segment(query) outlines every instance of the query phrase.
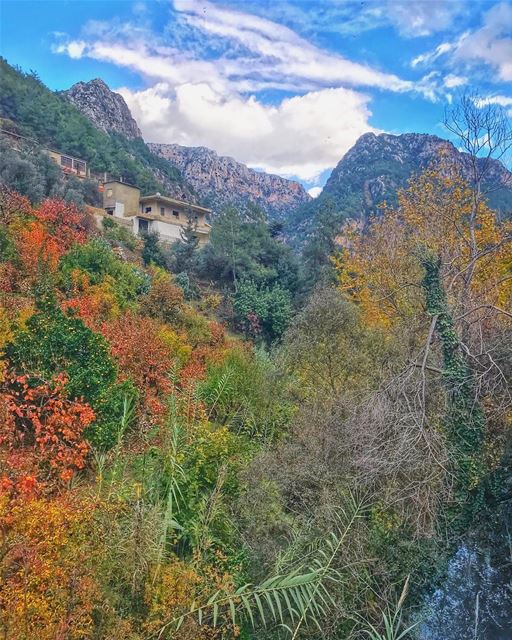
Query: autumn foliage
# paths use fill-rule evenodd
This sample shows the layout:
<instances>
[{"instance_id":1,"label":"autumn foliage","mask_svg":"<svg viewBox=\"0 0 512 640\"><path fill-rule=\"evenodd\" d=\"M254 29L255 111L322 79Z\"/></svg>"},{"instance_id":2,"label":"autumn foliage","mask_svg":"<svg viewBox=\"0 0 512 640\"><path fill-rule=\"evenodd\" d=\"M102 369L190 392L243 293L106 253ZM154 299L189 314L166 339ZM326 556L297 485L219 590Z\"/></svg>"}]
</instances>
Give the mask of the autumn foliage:
<instances>
[{"instance_id":1,"label":"autumn foliage","mask_svg":"<svg viewBox=\"0 0 512 640\"><path fill-rule=\"evenodd\" d=\"M175 406L188 434L183 440L193 480L187 480L176 496L191 492L184 518L198 510L205 490L211 491L219 464L225 464L235 449L219 445L229 440L227 432L207 423L205 406L195 396L195 384L205 377L210 362L221 362L230 348L221 325L206 319L185 302L183 292L164 271L153 268L143 272L139 264L123 262L77 207L49 199L36 208L13 192L0 193L1 234L0 287L0 527L2 558L0 566L0 627L7 640L65 640L97 637L126 638L159 631L168 614L186 609L194 596L217 585L220 576L205 557L202 567L195 567L173 551L173 528L166 534L157 515L165 503L169 469L169 406ZM217 631L187 622L180 638L217 638ZM231 585L230 572L221 571L222 580ZM151 469L144 470L145 460L152 459ZM175 463L180 469L184 459L182 453ZM108 556L115 569L103 564ZM119 458L125 459L122 473Z\"/></svg>"}]
</instances>

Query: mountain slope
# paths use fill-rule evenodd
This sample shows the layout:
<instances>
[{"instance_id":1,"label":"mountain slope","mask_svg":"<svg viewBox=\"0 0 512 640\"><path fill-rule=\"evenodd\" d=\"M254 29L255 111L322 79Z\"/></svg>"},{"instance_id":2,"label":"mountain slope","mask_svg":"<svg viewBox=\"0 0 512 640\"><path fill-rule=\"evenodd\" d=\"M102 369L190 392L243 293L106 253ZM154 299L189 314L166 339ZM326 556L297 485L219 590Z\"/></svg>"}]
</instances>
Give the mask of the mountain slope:
<instances>
[{"instance_id":1,"label":"mountain slope","mask_svg":"<svg viewBox=\"0 0 512 640\"><path fill-rule=\"evenodd\" d=\"M207 205L215 209L228 205L245 206L249 201L259 206L272 217L279 219L299 206L311 200L311 198L299 183L274 175L256 171L229 157L220 156L214 151L204 147L187 147L174 144L162 144L148 143L149 149L169 161L180 170L185 179L191 184Z\"/></svg>"},{"instance_id":2,"label":"mountain slope","mask_svg":"<svg viewBox=\"0 0 512 640\"><path fill-rule=\"evenodd\" d=\"M87 82L79 82L75 84L68 90L63 92L64 96L88 118L97 128L106 133L116 132L123 135L129 139L141 138L142 135L135 120L132 116L124 98L119 94L111 91L104 81L98 78Z\"/></svg>"},{"instance_id":3,"label":"mountain slope","mask_svg":"<svg viewBox=\"0 0 512 640\"><path fill-rule=\"evenodd\" d=\"M138 185L144 193L165 191L178 197L193 199L193 191L183 179L178 169L150 151L141 138L130 139L114 130L109 135L100 130L63 95L49 90L34 73L28 74L8 64L5 59L0 58L0 118L2 126L13 132L33 139L43 147L51 148L87 161L91 171L100 174L107 173L117 178L122 176L125 181Z\"/></svg>"},{"instance_id":4,"label":"mountain slope","mask_svg":"<svg viewBox=\"0 0 512 640\"><path fill-rule=\"evenodd\" d=\"M287 220L290 236L300 243L313 234L320 220L325 225L323 211L336 211L336 226L344 219L350 218L366 220L370 215L378 214L380 204L385 201L391 205L397 204L397 190L406 186L412 176L424 170L443 153L451 160L461 166L463 174L470 176L470 156L458 151L452 143L432 135L411 133L399 135L367 133L361 137L339 162L332 172L322 192L317 199L299 210ZM490 206L502 212L505 217L512 214L512 175L500 162L491 160L484 187L490 189L488 197Z\"/></svg>"}]
</instances>

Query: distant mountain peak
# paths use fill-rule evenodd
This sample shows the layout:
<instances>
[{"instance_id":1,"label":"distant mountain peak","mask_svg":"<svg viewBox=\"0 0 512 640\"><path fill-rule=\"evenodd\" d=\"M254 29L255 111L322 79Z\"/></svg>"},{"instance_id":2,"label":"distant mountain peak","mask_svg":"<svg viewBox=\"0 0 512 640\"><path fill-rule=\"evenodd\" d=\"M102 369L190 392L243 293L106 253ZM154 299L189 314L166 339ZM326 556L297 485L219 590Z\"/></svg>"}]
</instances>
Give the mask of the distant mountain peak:
<instances>
[{"instance_id":1,"label":"distant mountain peak","mask_svg":"<svg viewBox=\"0 0 512 640\"><path fill-rule=\"evenodd\" d=\"M123 135L130 139L140 138L142 135L123 97L119 94L110 90L106 83L99 77L87 82L79 82L63 93L71 103L99 129L107 133L115 132Z\"/></svg>"},{"instance_id":2,"label":"distant mountain peak","mask_svg":"<svg viewBox=\"0 0 512 640\"><path fill-rule=\"evenodd\" d=\"M425 170L443 152L452 161L460 166L463 175L469 178L471 163L470 156L457 150L451 142L431 134L407 133L396 135L386 133L376 134L370 132L361 136L333 170L324 188L322 196L329 196L337 201L346 217L365 218L378 212L379 205L386 199L390 204L395 204L397 191L406 186L412 176ZM508 214L512 208L511 174L498 160L491 160L485 178L499 194L499 198L491 197L490 204L497 208L505 208Z\"/></svg>"}]
</instances>

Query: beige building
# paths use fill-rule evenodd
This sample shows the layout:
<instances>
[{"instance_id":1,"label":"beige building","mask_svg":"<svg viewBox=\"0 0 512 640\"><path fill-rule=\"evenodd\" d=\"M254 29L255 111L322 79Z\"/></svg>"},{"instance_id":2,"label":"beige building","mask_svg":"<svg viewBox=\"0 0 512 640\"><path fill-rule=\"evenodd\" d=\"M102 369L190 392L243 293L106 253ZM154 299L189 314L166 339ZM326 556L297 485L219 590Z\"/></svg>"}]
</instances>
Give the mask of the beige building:
<instances>
[{"instance_id":1,"label":"beige building","mask_svg":"<svg viewBox=\"0 0 512 640\"><path fill-rule=\"evenodd\" d=\"M211 227L207 219L210 213L209 209L164 196L159 193L151 195L140 197L140 191L137 187L118 181L110 181L104 183L103 190L104 209L107 214L124 219L131 219L133 233L137 235L145 233L156 232L163 241L172 242L182 239L182 230L188 226L189 222L193 225L195 234L201 244L205 244L208 240Z\"/></svg>"},{"instance_id":2,"label":"beige building","mask_svg":"<svg viewBox=\"0 0 512 640\"><path fill-rule=\"evenodd\" d=\"M140 197L140 189L132 185L118 181L113 180L104 183L103 188L103 205L106 213L119 218L136 216L140 209L139 203Z\"/></svg>"},{"instance_id":3,"label":"beige building","mask_svg":"<svg viewBox=\"0 0 512 640\"><path fill-rule=\"evenodd\" d=\"M0 135L5 138L11 147L17 151L42 149L61 169L65 174L74 175L80 178L86 178L90 177L86 161L51 149L41 148L40 144L35 139L22 136L12 131L0 129Z\"/></svg>"}]
</instances>

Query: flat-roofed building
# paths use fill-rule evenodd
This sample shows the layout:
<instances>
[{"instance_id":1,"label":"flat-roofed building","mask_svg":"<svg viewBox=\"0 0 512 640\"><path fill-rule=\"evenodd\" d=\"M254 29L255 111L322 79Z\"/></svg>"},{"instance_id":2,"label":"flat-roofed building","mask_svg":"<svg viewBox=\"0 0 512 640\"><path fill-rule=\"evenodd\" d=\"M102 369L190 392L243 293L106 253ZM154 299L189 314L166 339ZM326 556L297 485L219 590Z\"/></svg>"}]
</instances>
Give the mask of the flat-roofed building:
<instances>
[{"instance_id":1,"label":"flat-roofed building","mask_svg":"<svg viewBox=\"0 0 512 640\"><path fill-rule=\"evenodd\" d=\"M75 175L80 178L88 178L87 165L86 161L80 159L57 151L48 149L46 152L53 161L58 164L64 173Z\"/></svg>"},{"instance_id":2,"label":"flat-roofed building","mask_svg":"<svg viewBox=\"0 0 512 640\"><path fill-rule=\"evenodd\" d=\"M145 196L140 198L140 209L136 219L137 228L133 230L137 233L157 232L164 241L174 241L182 239L182 230L191 224L200 244L205 244L208 240L211 227L208 221L208 217L211 212L209 209L185 202L156 193L152 195Z\"/></svg>"}]
</instances>

